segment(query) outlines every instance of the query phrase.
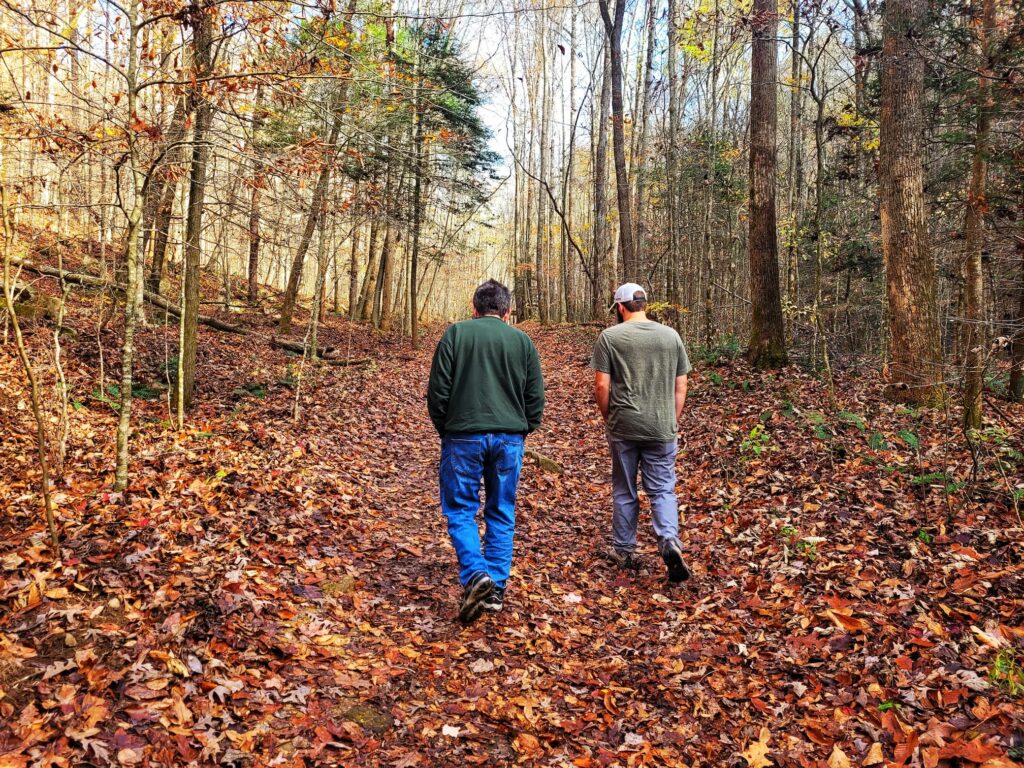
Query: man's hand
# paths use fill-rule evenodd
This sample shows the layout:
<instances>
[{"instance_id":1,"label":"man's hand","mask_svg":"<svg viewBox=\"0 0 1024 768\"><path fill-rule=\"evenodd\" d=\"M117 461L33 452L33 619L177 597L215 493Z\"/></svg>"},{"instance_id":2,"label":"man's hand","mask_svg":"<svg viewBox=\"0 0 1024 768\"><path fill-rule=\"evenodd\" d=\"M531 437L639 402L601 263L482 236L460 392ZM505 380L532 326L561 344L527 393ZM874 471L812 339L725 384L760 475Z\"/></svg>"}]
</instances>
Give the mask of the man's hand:
<instances>
[{"instance_id":1,"label":"man's hand","mask_svg":"<svg viewBox=\"0 0 1024 768\"><path fill-rule=\"evenodd\" d=\"M610 374L597 371L595 374L595 396L598 407L603 420L606 424L608 419L609 409L611 378Z\"/></svg>"},{"instance_id":2,"label":"man's hand","mask_svg":"<svg viewBox=\"0 0 1024 768\"><path fill-rule=\"evenodd\" d=\"M675 383L675 411L677 426L681 417L685 404L687 392L688 380L686 375L676 377Z\"/></svg>"}]
</instances>

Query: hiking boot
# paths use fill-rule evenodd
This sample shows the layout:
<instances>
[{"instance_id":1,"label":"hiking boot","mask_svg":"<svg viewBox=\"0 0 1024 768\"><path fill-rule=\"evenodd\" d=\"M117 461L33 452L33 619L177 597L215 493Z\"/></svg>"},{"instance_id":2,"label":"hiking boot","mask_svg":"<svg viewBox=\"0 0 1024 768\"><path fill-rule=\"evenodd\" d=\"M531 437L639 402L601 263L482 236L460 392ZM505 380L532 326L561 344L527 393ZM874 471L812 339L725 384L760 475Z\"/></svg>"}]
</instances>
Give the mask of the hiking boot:
<instances>
[{"instance_id":1,"label":"hiking boot","mask_svg":"<svg viewBox=\"0 0 1024 768\"><path fill-rule=\"evenodd\" d=\"M677 583L685 581L690 577L690 571L683 559L681 549L677 541L673 540L667 540L662 547L662 558L666 565L668 572L668 578L670 582Z\"/></svg>"},{"instance_id":2,"label":"hiking boot","mask_svg":"<svg viewBox=\"0 0 1024 768\"><path fill-rule=\"evenodd\" d=\"M625 552L612 548L608 553L611 560L619 567L626 570L639 571L641 567L640 560L631 552Z\"/></svg>"},{"instance_id":3,"label":"hiking boot","mask_svg":"<svg viewBox=\"0 0 1024 768\"><path fill-rule=\"evenodd\" d=\"M478 618L483 608L484 603L490 596L496 587L494 582L486 572L479 572L473 575L465 587L459 613L459 621L467 626Z\"/></svg>"},{"instance_id":4,"label":"hiking boot","mask_svg":"<svg viewBox=\"0 0 1024 768\"><path fill-rule=\"evenodd\" d=\"M482 610L492 612L499 612L502 610L506 589L505 587L498 587L496 586L488 597L483 601Z\"/></svg>"}]
</instances>

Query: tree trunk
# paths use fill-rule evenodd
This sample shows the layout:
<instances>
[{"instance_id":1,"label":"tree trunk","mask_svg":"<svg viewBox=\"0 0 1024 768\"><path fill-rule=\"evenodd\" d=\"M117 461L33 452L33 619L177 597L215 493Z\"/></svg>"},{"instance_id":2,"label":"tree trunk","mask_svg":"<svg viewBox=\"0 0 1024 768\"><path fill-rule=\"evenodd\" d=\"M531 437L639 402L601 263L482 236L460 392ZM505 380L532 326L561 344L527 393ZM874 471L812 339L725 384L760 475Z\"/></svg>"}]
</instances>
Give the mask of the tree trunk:
<instances>
[{"instance_id":1,"label":"tree trunk","mask_svg":"<svg viewBox=\"0 0 1024 768\"><path fill-rule=\"evenodd\" d=\"M626 171L623 101L623 83L621 39L626 0L615 0L614 20L609 13L608 0L599 0L599 5L610 47L611 75L612 134L619 220L619 240L622 257L622 276L627 280L640 280L634 246L629 180Z\"/></svg>"},{"instance_id":2,"label":"tree trunk","mask_svg":"<svg viewBox=\"0 0 1024 768\"><path fill-rule=\"evenodd\" d=\"M890 346L892 355L890 397L915 404L938 404L945 400L935 266L927 240L921 140L924 61L920 54L927 13L927 0L888 0L884 10L880 126L879 175L883 255L886 267Z\"/></svg>"},{"instance_id":3,"label":"tree trunk","mask_svg":"<svg viewBox=\"0 0 1024 768\"><path fill-rule=\"evenodd\" d=\"M249 240L248 263L248 289L247 300L250 305L255 305L258 300L258 279L259 253L261 241L260 224L260 202L263 184L262 162L259 156L259 133L262 128L265 117L263 103L263 85L257 87L252 124L252 136L250 147L254 153L252 186L248 228Z\"/></svg>"},{"instance_id":4,"label":"tree trunk","mask_svg":"<svg viewBox=\"0 0 1024 768\"><path fill-rule=\"evenodd\" d=\"M643 86L640 98L641 107L638 114L634 116L634 129L637 133L636 150L632 162L633 174L636 182L635 207L635 242L634 246L636 254L646 253L644 208L646 192L647 142L648 138L649 116L651 109L651 95L654 78L655 20L657 9L656 0L647 0L646 19L646 46L643 73ZM637 261L638 277L640 267L638 254Z\"/></svg>"},{"instance_id":5,"label":"tree trunk","mask_svg":"<svg viewBox=\"0 0 1024 768\"><path fill-rule=\"evenodd\" d=\"M354 185L353 198L353 224L351 232L348 298L348 316L350 320L358 320L357 310L359 298L358 294L359 284L359 259L358 254L360 241L361 225L359 218L361 214L360 203L360 186L358 180Z\"/></svg>"},{"instance_id":6,"label":"tree trunk","mask_svg":"<svg viewBox=\"0 0 1024 768\"><path fill-rule=\"evenodd\" d=\"M592 313L595 320L606 317L611 297L608 292L607 253L607 186L608 166L607 162L608 140L608 123L611 99L611 69L609 48L607 43L604 47L604 62L597 132L597 144L595 157L593 246L594 280L592 296Z\"/></svg>"},{"instance_id":7,"label":"tree trunk","mask_svg":"<svg viewBox=\"0 0 1024 768\"><path fill-rule=\"evenodd\" d=\"M185 137L187 120L195 106L190 99L183 96L176 103L167 136L168 149L162 168L154 172L146 193L142 221L152 224L145 227L141 252L144 256L149 249L150 239L153 245L150 270L147 279L148 288L158 294L163 273L177 183L176 178L171 166L180 162L182 155L180 144Z\"/></svg>"},{"instance_id":8,"label":"tree trunk","mask_svg":"<svg viewBox=\"0 0 1024 768\"><path fill-rule=\"evenodd\" d=\"M714 1L714 22L712 38L711 67L710 85L708 98L710 111L708 123L707 154L704 183L706 192L705 196L706 200L702 228L703 270L703 339L705 346L710 347L713 341L714 331L712 278L714 265L712 243L711 220L715 197L716 163L717 144L716 139L716 123L718 107L719 39L719 26L720 4L719 0Z\"/></svg>"},{"instance_id":9,"label":"tree trunk","mask_svg":"<svg viewBox=\"0 0 1024 768\"><path fill-rule=\"evenodd\" d=\"M373 310L373 323L375 327L385 331L390 331L392 319L390 309L391 305L394 256L393 254L394 228L390 223L386 225L383 243Z\"/></svg>"},{"instance_id":10,"label":"tree trunk","mask_svg":"<svg viewBox=\"0 0 1024 768\"><path fill-rule=\"evenodd\" d=\"M757 368L778 368L786 363L786 355L779 278L776 208L776 181L777 147L776 136L777 82L776 43L777 13L775 0L754 0L752 19L753 41L751 67L750 136L749 170L750 196L749 231L748 239L751 299L751 335L747 358Z\"/></svg>"},{"instance_id":11,"label":"tree trunk","mask_svg":"<svg viewBox=\"0 0 1024 768\"><path fill-rule=\"evenodd\" d=\"M982 422L982 396L987 340L985 330L983 295L984 280L982 260L985 236L985 213L987 209L987 178L992 99L990 72L992 68L991 52L989 41L995 30L995 0L981 0L981 15L974 19L976 43L981 71L978 78L977 103L977 123L964 227L965 248L963 270L965 307L963 337L963 349L965 353L964 408L963 423L964 429L979 429Z\"/></svg>"},{"instance_id":12,"label":"tree trunk","mask_svg":"<svg viewBox=\"0 0 1024 768\"><path fill-rule=\"evenodd\" d=\"M144 291L142 254L140 246L144 198L145 176L143 154L139 144L141 137L136 133L128 131L130 171L133 192L132 203L127 216L127 230L125 243L126 287L122 344L119 417L116 435L115 490L124 490L128 483L128 465L135 347L134 336L137 323L142 316ZM128 50L126 74L127 109L129 115L136 115L138 106L138 81L140 60L139 31L139 0L132 0L126 6L128 26Z\"/></svg>"},{"instance_id":13,"label":"tree trunk","mask_svg":"<svg viewBox=\"0 0 1024 768\"><path fill-rule=\"evenodd\" d=\"M310 203L310 207L305 226L292 261L287 285L282 305L278 331L282 336L290 333L292 320L305 261L305 257L322 212L323 203L329 184L338 149L337 144L341 126L343 110L337 109L335 113L327 142L324 148L323 164Z\"/></svg>"},{"instance_id":14,"label":"tree trunk","mask_svg":"<svg viewBox=\"0 0 1024 768\"><path fill-rule=\"evenodd\" d=\"M371 318L371 312L374 301L372 291L376 284L379 261L377 254L378 224L376 217L371 221L367 251L367 267L362 282L355 319L367 323Z\"/></svg>"},{"instance_id":15,"label":"tree trunk","mask_svg":"<svg viewBox=\"0 0 1024 768\"><path fill-rule=\"evenodd\" d=\"M206 179L206 167L209 154L206 135L211 121L211 105L202 90L205 86L198 82L194 86L195 115L188 201L186 217L184 289L180 359L181 382L178 390L183 396L178 412L191 408L196 372L198 316L200 296L201 239ZM209 6L191 6L192 43L195 80L199 81L209 75L212 67L212 23Z\"/></svg>"},{"instance_id":16,"label":"tree trunk","mask_svg":"<svg viewBox=\"0 0 1024 768\"><path fill-rule=\"evenodd\" d=\"M412 239L408 281L411 345L412 349L419 349L419 337L417 305L417 277L420 243L420 234L423 203L421 194L423 166L423 136L421 111L420 56L419 46L423 44L418 41L415 65L413 132L414 157L413 212Z\"/></svg>"},{"instance_id":17,"label":"tree trunk","mask_svg":"<svg viewBox=\"0 0 1024 768\"><path fill-rule=\"evenodd\" d=\"M799 54L801 45L799 32L800 26L801 0L792 0L791 67L790 99L787 189L787 212L789 219L789 230L787 240L786 273L786 294L791 313L799 304L799 274L800 206L803 170L802 111L803 90L801 86L802 59ZM791 337L791 328L786 337Z\"/></svg>"},{"instance_id":18,"label":"tree trunk","mask_svg":"<svg viewBox=\"0 0 1024 768\"><path fill-rule=\"evenodd\" d=\"M539 31L536 36L537 64L539 70L538 83L540 94L541 109L538 117L539 125L539 171L537 181L538 214L537 221L537 239L535 245L535 269L536 295L539 321L543 324L549 323L549 295L546 289L545 248L548 241L547 213L549 209L544 186L547 182L548 135L549 131L548 94L547 82L548 78L544 34ZM544 25L542 13L542 30Z\"/></svg>"},{"instance_id":19,"label":"tree trunk","mask_svg":"<svg viewBox=\"0 0 1024 768\"><path fill-rule=\"evenodd\" d=\"M1016 328L1012 338L1011 351L1011 368L1008 392L1010 401L1019 402L1024 401L1024 235L1018 234L1016 238L1016 250L1019 261L1020 272L1017 285L1018 303L1016 322ZM1024 198L1022 198L1019 208L1020 220L1024 220Z\"/></svg>"},{"instance_id":20,"label":"tree trunk","mask_svg":"<svg viewBox=\"0 0 1024 768\"><path fill-rule=\"evenodd\" d=\"M669 147L667 161L667 176L666 189L668 201L669 249L668 278L668 301L676 306L677 317L681 319L680 305L681 301L679 281L680 237L679 203L680 199L678 164L679 99L678 66L677 60L679 39L677 21L677 0L668 0L667 11L667 38L668 112L669 117L668 134ZM680 322L676 321L677 329L681 329Z\"/></svg>"}]
</instances>

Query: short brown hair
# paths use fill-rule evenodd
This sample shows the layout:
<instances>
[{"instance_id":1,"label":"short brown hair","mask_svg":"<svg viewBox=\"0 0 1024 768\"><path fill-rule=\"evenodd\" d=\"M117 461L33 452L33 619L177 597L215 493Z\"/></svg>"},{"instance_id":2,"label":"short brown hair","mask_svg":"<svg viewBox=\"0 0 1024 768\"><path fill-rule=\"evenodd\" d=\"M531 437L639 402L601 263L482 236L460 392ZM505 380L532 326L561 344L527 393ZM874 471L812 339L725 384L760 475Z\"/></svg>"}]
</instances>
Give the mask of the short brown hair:
<instances>
[{"instance_id":1,"label":"short brown hair","mask_svg":"<svg viewBox=\"0 0 1024 768\"><path fill-rule=\"evenodd\" d=\"M621 302L622 306L629 312L633 313L645 310L647 305L646 293L639 291L633 293L635 294L633 300L626 302Z\"/></svg>"}]
</instances>

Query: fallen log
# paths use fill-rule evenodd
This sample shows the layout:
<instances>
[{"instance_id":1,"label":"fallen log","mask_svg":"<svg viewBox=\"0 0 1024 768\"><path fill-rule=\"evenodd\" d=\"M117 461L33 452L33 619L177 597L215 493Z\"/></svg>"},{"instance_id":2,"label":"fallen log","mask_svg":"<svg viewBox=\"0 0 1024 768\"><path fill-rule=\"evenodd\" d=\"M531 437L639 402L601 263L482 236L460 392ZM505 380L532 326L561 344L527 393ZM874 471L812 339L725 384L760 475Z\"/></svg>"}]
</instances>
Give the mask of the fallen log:
<instances>
[{"instance_id":1,"label":"fallen log","mask_svg":"<svg viewBox=\"0 0 1024 768\"><path fill-rule=\"evenodd\" d=\"M271 345L289 351L304 354L309 351L308 345L303 343L275 337L271 337ZM319 357L329 357L336 352L335 347L318 347Z\"/></svg>"},{"instance_id":2,"label":"fallen log","mask_svg":"<svg viewBox=\"0 0 1024 768\"><path fill-rule=\"evenodd\" d=\"M328 364L341 367L350 366L356 366L369 364L373 360L369 358L347 359L341 358L319 358L324 362Z\"/></svg>"},{"instance_id":3,"label":"fallen log","mask_svg":"<svg viewBox=\"0 0 1024 768\"><path fill-rule=\"evenodd\" d=\"M316 359L334 366L355 366L369 364L372 359L367 357L351 359L341 357L341 352L335 347L318 347ZM271 344L276 347L300 354L306 354L309 350L309 345L294 341L272 337Z\"/></svg>"},{"instance_id":4,"label":"fallen log","mask_svg":"<svg viewBox=\"0 0 1024 768\"><path fill-rule=\"evenodd\" d=\"M30 272L49 277L60 278L68 282L89 287L104 288L111 287L123 293L125 289L115 283L88 274L64 271L44 265L38 265L19 259L13 259L12 263ZM303 343L264 335L241 326L235 325L211 316L199 315L198 322L219 331L258 338L268 341L272 346L301 354L309 353L309 346ZM319 347L317 358L336 366L354 366L370 363L370 358L348 359L337 357L340 353L336 347ZM146 301L176 317L180 317L180 308L162 295L147 290L143 292Z\"/></svg>"},{"instance_id":5,"label":"fallen log","mask_svg":"<svg viewBox=\"0 0 1024 768\"><path fill-rule=\"evenodd\" d=\"M124 287L112 282L84 273L79 273L64 271L44 265L38 265L19 259L13 259L12 263L28 271L45 276L57 278L71 283L90 287L103 288L112 287L120 292L124 292ZM220 331L242 335L257 335L248 329L225 322L211 316L199 315L198 322ZM145 300L177 317L180 317L180 308L176 305L161 295L147 290L143 292Z\"/></svg>"}]
</instances>

